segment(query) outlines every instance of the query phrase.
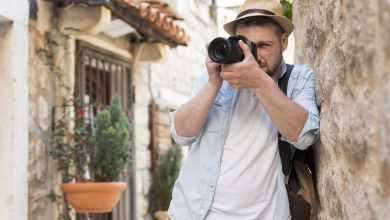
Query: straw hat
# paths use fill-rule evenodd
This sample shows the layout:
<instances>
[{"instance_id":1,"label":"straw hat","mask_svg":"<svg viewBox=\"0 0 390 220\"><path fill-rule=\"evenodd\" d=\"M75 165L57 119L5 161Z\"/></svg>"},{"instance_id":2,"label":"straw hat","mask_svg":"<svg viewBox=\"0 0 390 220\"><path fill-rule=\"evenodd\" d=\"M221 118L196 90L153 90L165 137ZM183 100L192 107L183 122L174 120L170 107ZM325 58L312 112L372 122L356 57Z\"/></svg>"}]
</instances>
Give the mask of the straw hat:
<instances>
[{"instance_id":1,"label":"straw hat","mask_svg":"<svg viewBox=\"0 0 390 220\"><path fill-rule=\"evenodd\" d=\"M234 30L235 22L241 19L249 17L258 16L263 16L271 18L275 21L286 31L289 36L295 27L290 20L283 15L283 8L279 1L280 0L246 0L239 10L238 15L235 20L227 23L223 26L226 32L231 35L234 35Z\"/></svg>"}]
</instances>

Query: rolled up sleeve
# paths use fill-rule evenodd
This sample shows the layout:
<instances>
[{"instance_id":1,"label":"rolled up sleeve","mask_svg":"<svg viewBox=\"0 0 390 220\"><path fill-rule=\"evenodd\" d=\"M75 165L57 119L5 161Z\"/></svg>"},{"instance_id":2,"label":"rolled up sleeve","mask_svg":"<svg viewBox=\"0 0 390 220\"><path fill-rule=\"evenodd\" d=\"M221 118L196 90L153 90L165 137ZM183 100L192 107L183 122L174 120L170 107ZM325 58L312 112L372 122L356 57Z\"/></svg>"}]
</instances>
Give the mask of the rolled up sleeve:
<instances>
[{"instance_id":1,"label":"rolled up sleeve","mask_svg":"<svg viewBox=\"0 0 390 220\"><path fill-rule=\"evenodd\" d=\"M180 136L177 134L174 122L174 118L176 113L176 111L172 111L174 112L170 112L170 129L172 136L172 137L175 142L176 143L182 146L186 146L191 144L192 143L196 140L197 136L191 137L184 137Z\"/></svg>"},{"instance_id":2,"label":"rolled up sleeve","mask_svg":"<svg viewBox=\"0 0 390 220\"><path fill-rule=\"evenodd\" d=\"M289 142L289 141L285 139L286 141L290 143L297 148L301 150L305 150L306 149L311 145L315 143L319 136L319 117L309 112L308 118L296 142Z\"/></svg>"},{"instance_id":3,"label":"rolled up sleeve","mask_svg":"<svg viewBox=\"0 0 390 220\"><path fill-rule=\"evenodd\" d=\"M319 137L320 131L319 133L320 120L319 111L316 102L314 73L313 73L312 69L306 66L297 66L297 68L294 68L289 84L288 93L289 97L295 102L300 105L308 111L308 117L302 130L296 142L291 142L283 138L286 141L290 143L300 150L305 150L311 145L315 143Z\"/></svg>"},{"instance_id":4,"label":"rolled up sleeve","mask_svg":"<svg viewBox=\"0 0 390 220\"><path fill-rule=\"evenodd\" d=\"M174 112L170 112L170 130L173 140L178 144L182 146L186 146L191 144L192 143L196 140L197 136L191 137L183 137L178 135L176 129L174 122L174 118L176 113L176 111L172 111ZM200 90L206 83L208 79L208 74L206 70L205 69L200 75L196 83L195 82L195 86L189 99L187 102L193 98Z\"/></svg>"}]
</instances>

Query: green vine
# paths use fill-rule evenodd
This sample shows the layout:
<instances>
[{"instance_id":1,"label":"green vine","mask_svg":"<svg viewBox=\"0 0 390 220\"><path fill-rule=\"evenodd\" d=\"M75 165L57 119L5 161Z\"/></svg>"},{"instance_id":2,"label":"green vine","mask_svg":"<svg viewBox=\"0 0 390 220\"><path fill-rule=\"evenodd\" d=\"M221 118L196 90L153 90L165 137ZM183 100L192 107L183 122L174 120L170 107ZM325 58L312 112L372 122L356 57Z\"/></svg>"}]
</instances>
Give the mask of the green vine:
<instances>
[{"instance_id":1,"label":"green vine","mask_svg":"<svg viewBox=\"0 0 390 220\"><path fill-rule=\"evenodd\" d=\"M43 54L45 60L45 64L48 68L51 75L55 76L56 80L59 84L59 87L65 90L66 91L66 95L71 95L72 91L70 86L68 86L65 82L65 78L66 74L65 73L59 65L56 65L55 60L55 51L60 45L50 32L46 32L44 35L44 46L36 49L37 54ZM64 48L66 52L68 49L66 44L64 44ZM64 39L69 39L69 35L62 35L66 38Z\"/></svg>"}]
</instances>

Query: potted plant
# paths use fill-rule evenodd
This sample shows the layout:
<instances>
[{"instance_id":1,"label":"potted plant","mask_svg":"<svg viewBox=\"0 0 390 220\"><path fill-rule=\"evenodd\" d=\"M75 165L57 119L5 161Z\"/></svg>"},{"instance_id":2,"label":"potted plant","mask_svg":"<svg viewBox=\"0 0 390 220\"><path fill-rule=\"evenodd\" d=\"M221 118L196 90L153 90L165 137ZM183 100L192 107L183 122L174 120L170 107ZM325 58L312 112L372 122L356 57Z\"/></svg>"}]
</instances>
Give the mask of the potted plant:
<instances>
[{"instance_id":1,"label":"potted plant","mask_svg":"<svg viewBox=\"0 0 390 220\"><path fill-rule=\"evenodd\" d=\"M77 213L93 213L110 212L119 199L121 193L126 187L126 182L117 182L121 173L130 162L131 154L131 127L129 122L122 109L119 96L114 96L110 106L98 112L96 118L94 116L94 109L91 104L85 103L79 105L74 103L75 111L67 111L57 122L53 137L53 149L49 152L58 163L58 169L62 172L63 182L60 187L66 196L66 201L75 209ZM72 117L72 112L76 112L75 117Z\"/></svg>"},{"instance_id":2,"label":"potted plant","mask_svg":"<svg viewBox=\"0 0 390 220\"><path fill-rule=\"evenodd\" d=\"M170 202L172 198L172 192L174 184L179 174L182 160L182 155L181 148L178 144L173 144L165 154L160 157L159 162L157 169L157 207L158 211L155 214L155 218L163 220L163 219L167 219L168 216L167 211L169 207Z\"/></svg>"}]
</instances>

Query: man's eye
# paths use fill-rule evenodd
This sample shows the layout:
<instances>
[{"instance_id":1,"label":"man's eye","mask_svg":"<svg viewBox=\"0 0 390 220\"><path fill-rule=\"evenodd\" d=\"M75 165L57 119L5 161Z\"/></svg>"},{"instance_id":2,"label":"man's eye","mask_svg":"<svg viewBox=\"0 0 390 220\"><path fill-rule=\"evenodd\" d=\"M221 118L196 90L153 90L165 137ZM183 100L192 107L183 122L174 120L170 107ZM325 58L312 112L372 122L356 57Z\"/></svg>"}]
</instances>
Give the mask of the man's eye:
<instances>
[{"instance_id":1,"label":"man's eye","mask_svg":"<svg viewBox=\"0 0 390 220\"><path fill-rule=\"evenodd\" d=\"M267 44L260 44L256 47L260 48L264 48L270 45Z\"/></svg>"}]
</instances>

